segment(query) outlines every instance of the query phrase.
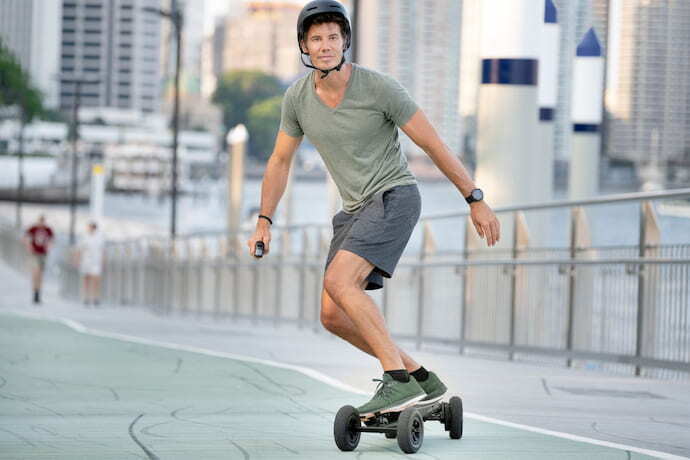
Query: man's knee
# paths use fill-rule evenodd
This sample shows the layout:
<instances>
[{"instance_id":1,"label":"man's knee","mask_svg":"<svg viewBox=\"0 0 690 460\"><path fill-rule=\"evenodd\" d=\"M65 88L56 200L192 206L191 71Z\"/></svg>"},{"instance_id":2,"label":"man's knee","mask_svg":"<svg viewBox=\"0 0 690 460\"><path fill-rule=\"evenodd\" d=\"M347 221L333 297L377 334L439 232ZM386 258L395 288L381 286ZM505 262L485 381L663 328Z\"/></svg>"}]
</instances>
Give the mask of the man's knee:
<instances>
[{"instance_id":1,"label":"man's knee","mask_svg":"<svg viewBox=\"0 0 690 460\"><path fill-rule=\"evenodd\" d=\"M358 284L355 280L341 274L333 270L328 270L324 277L323 287L332 300L337 303L341 303L347 291L353 288L357 288Z\"/></svg>"},{"instance_id":2,"label":"man's knee","mask_svg":"<svg viewBox=\"0 0 690 460\"><path fill-rule=\"evenodd\" d=\"M340 323L340 316L338 310L337 312L338 307L332 303L322 300L322 303L320 315L320 319L321 323L325 329L331 332L334 332L339 329Z\"/></svg>"}]
</instances>

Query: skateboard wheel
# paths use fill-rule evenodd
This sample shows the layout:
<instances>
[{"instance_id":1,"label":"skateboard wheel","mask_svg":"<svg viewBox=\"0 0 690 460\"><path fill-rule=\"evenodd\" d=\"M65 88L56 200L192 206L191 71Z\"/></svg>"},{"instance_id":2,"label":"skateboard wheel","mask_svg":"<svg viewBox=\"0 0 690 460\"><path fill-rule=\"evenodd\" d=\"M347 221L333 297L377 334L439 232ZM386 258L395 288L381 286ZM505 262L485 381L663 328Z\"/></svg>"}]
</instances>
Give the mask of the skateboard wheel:
<instances>
[{"instance_id":1,"label":"skateboard wheel","mask_svg":"<svg viewBox=\"0 0 690 460\"><path fill-rule=\"evenodd\" d=\"M359 414L355 408L348 405L341 408L336 415L334 423L334 439L338 448L343 451L353 451L358 445L360 440L361 432L355 430L361 426Z\"/></svg>"},{"instance_id":2,"label":"skateboard wheel","mask_svg":"<svg viewBox=\"0 0 690 460\"><path fill-rule=\"evenodd\" d=\"M444 428L446 432L450 431L450 422L451 418L450 413L450 405L446 402L442 403L442 418L441 422L444 426Z\"/></svg>"},{"instance_id":3,"label":"skateboard wheel","mask_svg":"<svg viewBox=\"0 0 690 460\"><path fill-rule=\"evenodd\" d=\"M416 453L422 445L424 434L424 427L423 418L420 412L415 407L411 407L404 410L400 415L398 419L397 432L397 438L398 444L402 451L406 453Z\"/></svg>"},{"instance_id":4,"label":"skateboard wheel","mask_svg":"<svg viewBox=\"0 0 690 460\"><path fill-rule=\"evenodd\" d=\"M386 438L389 439L393 439L397 438L397 433L395 432L386 432L385 435Z\"/></svg>"},{"instance_id":5,"label":"skateboard wheel","mask_svg":"<svg viewBox=\"0 0 690 460\"><path fill-rule=\"evenodd\" d=\"M455 396L449 399L449 409L447 424L449 434L451 439L461 439L463 432L463 408L462 401L459 397Z\"/></svg>"}]
</instances>

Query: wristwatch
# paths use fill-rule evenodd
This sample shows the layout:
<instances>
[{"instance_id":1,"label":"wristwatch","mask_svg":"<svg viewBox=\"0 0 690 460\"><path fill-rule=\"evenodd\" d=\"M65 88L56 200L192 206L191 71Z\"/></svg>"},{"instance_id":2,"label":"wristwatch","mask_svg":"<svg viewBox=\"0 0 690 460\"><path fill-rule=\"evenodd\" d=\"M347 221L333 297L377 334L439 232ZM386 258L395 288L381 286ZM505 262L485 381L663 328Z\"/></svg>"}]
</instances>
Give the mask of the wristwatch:
<instances>
[{"instance_id":1,"label":"wristwatch","mask_svg":"<svg viewBox=\"0 0 690 460\"><path fill-rule=\"evenodd\" d=\"M469 196L465 197L467 203L469 204L483 200L484 196L482 190L477 188L472 190Z\"/></svg>"}]
</instances>

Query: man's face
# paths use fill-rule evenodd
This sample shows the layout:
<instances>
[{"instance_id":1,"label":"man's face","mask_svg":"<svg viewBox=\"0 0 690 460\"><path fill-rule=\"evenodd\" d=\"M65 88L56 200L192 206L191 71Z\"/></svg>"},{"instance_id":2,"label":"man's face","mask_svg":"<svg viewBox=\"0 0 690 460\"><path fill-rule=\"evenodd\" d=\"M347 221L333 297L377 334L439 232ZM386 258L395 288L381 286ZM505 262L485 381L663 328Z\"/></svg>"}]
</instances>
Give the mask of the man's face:
<instances>
[{"instance_id":1,"label":"man's face","mask_svg":"<svg viewBox=\"0 0 690 460\"><path fill-rule=\"evenodd\" d=\"M307 33L306 42L303 42L303 46L308 53L314 66L321 69L327 69L335 67L341 62L343 53L344 43L340 27L337 23L325 23L311 26Z\"/></svg>"},{"instance_id":2,"label":"man's face","mask_svg":"<svg viewBox=\"0 0 690 460\"><path fill-rule=\"evenodd\" d=\"M40 216L38 220L39 225L43 226L44 224L45 226L45 218L44 216Z\"/></svg>"}]
</instances>

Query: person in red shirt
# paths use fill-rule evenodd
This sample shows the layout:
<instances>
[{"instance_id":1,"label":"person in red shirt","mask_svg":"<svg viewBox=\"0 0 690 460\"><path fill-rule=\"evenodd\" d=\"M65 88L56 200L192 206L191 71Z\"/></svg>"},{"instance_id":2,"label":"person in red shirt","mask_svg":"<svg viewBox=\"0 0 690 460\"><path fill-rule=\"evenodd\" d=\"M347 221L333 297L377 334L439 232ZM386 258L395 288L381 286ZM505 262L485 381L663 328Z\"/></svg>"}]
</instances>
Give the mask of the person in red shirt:
<instances>
[{"instance_id":1,"label":"person in red shirt","mask_svg":"<svg viewBox=\"0 0 690 460\"><path fill-rule=\"evenodd\" d=\"M31 255L32 267L32 284L34 295L33 302L37 304L40 303L40 294L44 269L45 269L45 261L49 250L52 245L54 234L51 228L46 225L45 216L40 215L37 223L30 227L26 232L24 240L27 249Z\"/></svg>"}]
</instances>

